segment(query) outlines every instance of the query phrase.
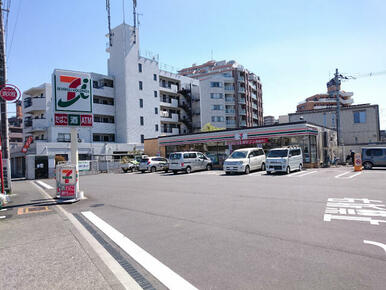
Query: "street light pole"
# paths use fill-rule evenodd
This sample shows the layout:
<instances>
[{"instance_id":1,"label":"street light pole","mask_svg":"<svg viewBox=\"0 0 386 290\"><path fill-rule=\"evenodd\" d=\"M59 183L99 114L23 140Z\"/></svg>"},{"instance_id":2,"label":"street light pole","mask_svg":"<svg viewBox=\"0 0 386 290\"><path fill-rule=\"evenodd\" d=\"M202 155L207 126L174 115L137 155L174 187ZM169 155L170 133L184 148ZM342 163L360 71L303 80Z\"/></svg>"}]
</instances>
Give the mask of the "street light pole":
<instances>
[{"instance_id":1,"label":"street light pole","mask_svg":"<svg viewBox=\"0 0 386 290\"><path fill-rule=\"evenodd\" d=\"M340 86L341 82L339 78L338 68L336 70L334 78L335 87L336 103L336 120L337 138L337 145L340 146L341 144L340 140L341 136L340 131Z\"/></svg>"}]
</instances>

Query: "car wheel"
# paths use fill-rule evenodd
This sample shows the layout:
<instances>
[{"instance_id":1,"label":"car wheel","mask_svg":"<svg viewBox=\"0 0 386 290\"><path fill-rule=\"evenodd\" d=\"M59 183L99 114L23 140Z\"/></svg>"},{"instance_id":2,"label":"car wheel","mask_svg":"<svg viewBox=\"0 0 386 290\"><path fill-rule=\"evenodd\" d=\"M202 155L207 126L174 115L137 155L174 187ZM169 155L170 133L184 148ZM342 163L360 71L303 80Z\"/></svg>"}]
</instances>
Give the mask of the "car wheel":
<instances>
[{"instance_id":1,"label":"car wheel","mask_svg":"<svg viewBox=\"0 0 386 290\"><path fill-rule=\"evenodd\" d=\"M212 167L209 163L206 167L206 170L209 171L213 168Z\"/></svg>"},{"instance_id":2,"label":"car wheel","mask_svg":"<svg viewBox=\"0 0 386 290\"><path fill-rule=\"evenodd\" d=\"M299 171L302 171L302 164L299 164Z\"/></svg>"},{"instance_id":3,"label":"car wheel","mask_svg":"<svg viewBox=\"0 0 386 290\"><path fill-rule=\"evenodd\" d=\"M271 171L266 171L267 175L270 175L271 173Z\"/></svg>"},{"instance_id":4,"label":"car wheel","mask_svg":"<svg viewBox=\"0 0 386 290\"><path fill-rule=\"evenodd\" d=\"M151 167L151 171L152 173L156 172L156 167L152 166L154 167Z\"/></svg>"},{"instance_id":5,"label":"car wheel","mask_svg":"<svg viewBox=\"0 0 386 290\"><path fill-rule=\"evenodd\" d=\"M226 175L230 175L232 173L230 172L226 172L225 171Z\"/></svg>"},{"instance_id":6,"label":"car wheel","mask_svg":"<svg viewBox=\"0 0 386 290\"><path fill-rule=\"evenodd\" d=\"M165 169L164 172L167 173L169 172L169 169Z\"/></svg>"},{"instance_id":7,"label":"car wheel","mask_svg":"<svg viewBox=\"0 0 386 290\"><path fill-rule=\"evenodd\" d=\"M191 173L191 168L189 165L185 170L186 173L189 174Z\"/></svg>"},{"instance_id":8,"label":"car wheel","mask_svg":"<svg viewBox=\"0 0 386 290\"><path fill-rule=\"evenodd\" d=\"M177 174L178 173L175 169L173 172L173 174Z\"/></svg>"},{"instance_id":9,"label":"car wheel","mask_svg":"<svg viewBox=\"0 0 386 290\"><path fill-rule=\"evenodd\" d=\"M248 164L245 168L245 174L249 174L250 172L250 168Z\"/></svg>"},{"instance_id":10,"label":"car wheel","mask_svg":"<svg viewBox=\"0 0 386 290\"><path fill-rule=\"evenodd\" d=\"M145 170L141 170L141 173L145 173Z\"/></svg>"},{"instance_id":11,"label":"car wheel","mask_svg":"<svg viewBox=\"0 0 386 290\"><path fill-rule=\"evenodd\" d=\"M262 163L261 168L262 171L265 171L266 169L265 163Z\"/></svg>"},{"instance_id":12,"label":"car wheel","mask_svg":"<svg viewBox=\"0 0 386 290\"><path fill-rule=\"evenodd\" d=\"M126 169L122 169L124 173L127 173L128 170Z\"/></svg>"},{"instance_id":13,"label":"car wheel","mask_svg":"<svg viewBox=\"0 0 386 290\"><path fill-rule=\"evenodd\" d=\"M363 165L364 169L368 170L372 169L373 165L371 162L370 162L367 161L363 163Z\"/></svg>"},{"instance_id":14,"label":"car wheel","mask_svg":"<svg viewBox=\"0 0 386 290\"><path fill-rule=\"evenodd\" d=\"M286 170L286 174L290 174L291 171L289 166L287 166Z\"/></svg>"}]
</instances>

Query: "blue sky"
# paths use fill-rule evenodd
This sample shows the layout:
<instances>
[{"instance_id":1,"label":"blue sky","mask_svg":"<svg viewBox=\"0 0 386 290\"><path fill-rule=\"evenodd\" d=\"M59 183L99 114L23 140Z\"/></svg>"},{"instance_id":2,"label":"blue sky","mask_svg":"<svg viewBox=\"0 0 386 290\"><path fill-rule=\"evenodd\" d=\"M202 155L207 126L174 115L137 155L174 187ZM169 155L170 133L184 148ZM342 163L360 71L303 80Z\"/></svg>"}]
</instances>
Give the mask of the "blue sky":
<instances>
[{"instance_id":1,"label":"blue sky","mask_svg":"<svg viewBox=\"0 0 386 290\"><path fill-rule=\"evenodd\" d=\"M210 60L212 50L214 60L235 60L261 77L263 88L264 115L277 115L295 112L298 102L309 96L326 91L326 84L336 68L349 75L365 74L372 72L386 71L386 0L315 0L311 1L203 0L137 0L140 25L140 48L159 54L161 63L180 68ZM22 90L49 81L53 68L58 68L106 73L107 52L105 52L107 27L105 0L69 0L65 1L27 0L12 0L9 15L7 45L8 82L18 85ZM371 103L380 105L381 128L386 129L386 74L361 78L343 83L342 89L354 92L354 103ZM112 27L121 24L123 17L122 0L111 0ZM125 0L125 18L127 23L132 23L132 1Z\"/></svg>"}]
</instances>

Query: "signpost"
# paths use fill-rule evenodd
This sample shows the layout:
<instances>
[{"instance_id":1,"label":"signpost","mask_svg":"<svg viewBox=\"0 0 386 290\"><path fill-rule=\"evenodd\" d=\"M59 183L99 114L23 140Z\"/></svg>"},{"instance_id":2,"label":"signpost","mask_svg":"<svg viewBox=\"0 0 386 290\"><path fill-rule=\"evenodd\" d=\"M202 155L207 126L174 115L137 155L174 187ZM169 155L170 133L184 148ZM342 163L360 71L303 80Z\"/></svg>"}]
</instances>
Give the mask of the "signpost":
<instances>
[{"instance_id":1,"label":"signpost","mask_svg":"<svg viewBox=\"0 0 386 290\"><path fill-rule=\"evenodd\" d=\"M53 77L54 113L54 120L55 126L71 128L71 168L66 168L70 165L61 165L59 174L57 174L57 190L60 198L74 200L79 200L79 183L78 146L77 127L92 127L93 123L92 106L93 102L92 93L92 82L90 74L84 73L64 71L62 70L54 70ZM63 170L72 170L72 174L76 177L71 179L75 181L74 185L62 183ZM69 180L65 178L63 180Z\"/></svg>"},{"instance_id":2,"label":"signpost","mask_svg":"<svg viewBox=\"0 0 386 290\"><path fill-rule=\"evenodd\" d=\"M359 153L355 153L354 158L354 171L362 171L362 165L361 154Z\"/></svg>"}]
</instances>

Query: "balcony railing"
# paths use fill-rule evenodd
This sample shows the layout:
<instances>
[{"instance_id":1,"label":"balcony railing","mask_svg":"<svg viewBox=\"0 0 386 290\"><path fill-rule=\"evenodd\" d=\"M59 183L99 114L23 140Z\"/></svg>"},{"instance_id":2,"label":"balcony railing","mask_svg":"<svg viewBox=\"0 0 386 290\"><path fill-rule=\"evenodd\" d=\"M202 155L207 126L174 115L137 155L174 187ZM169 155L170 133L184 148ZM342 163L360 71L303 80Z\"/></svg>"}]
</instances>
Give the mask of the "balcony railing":
<instances>
[{"instance_id":1,"label":"balcony railing","mask_svg":"<svg viewBox=\"0 0 386 290\"><path fill-rule=\"evenodd\" d=\"M233 98L225 98L225 102L230 102L232 103L236 100Z\"/></svg>"},{"instance_id":2,"label":"balcony railing","mask_svg":"<svg viewBox=\"0 0 386 290\"><path fill-rule=\"evenodd\" d=\"M232 86L226 86L225 85L224 90L229 91L234 91L234 87Z\"/></svg>"},{"instance_id":3,"label":"balcony railing","mask_svg":"<svg viewBox=\"0 0 386 290\"><path fill-rule=\"evenodd\" d=\"M244 98L239 98L239 103L242 104L246 104L246 99Z\"/></svg>"}]
</instances>

